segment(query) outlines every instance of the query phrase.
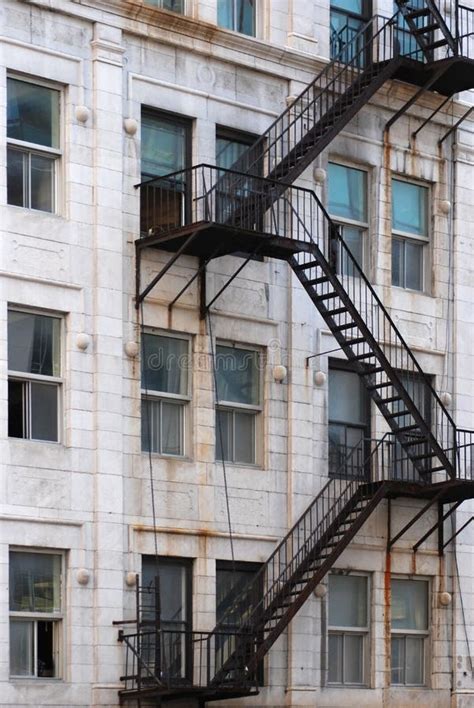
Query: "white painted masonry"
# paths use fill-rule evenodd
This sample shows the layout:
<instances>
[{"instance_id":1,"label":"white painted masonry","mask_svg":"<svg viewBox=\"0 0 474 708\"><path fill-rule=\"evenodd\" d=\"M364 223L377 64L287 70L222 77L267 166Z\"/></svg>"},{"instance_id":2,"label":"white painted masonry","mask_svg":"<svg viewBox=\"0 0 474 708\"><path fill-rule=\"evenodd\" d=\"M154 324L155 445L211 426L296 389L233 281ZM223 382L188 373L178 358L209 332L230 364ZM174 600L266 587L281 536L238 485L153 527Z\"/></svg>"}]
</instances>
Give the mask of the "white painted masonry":
<instances>
[{"instance_id":1,"label":"white painted masonry","mask_svg":"<svg viewBox=\"0 0 474 708\"><path fill-rule=\"evenodd\" d=\"M141 572L141 555L155 553L147 454L141 453L140 359L127 356L124 346L140 339L135 304L135 241L139 234L140 126L142 105L191 118L193 163L214 163L216 125L260 134L329 58L329 3L325 0L257 0L257 38L217 28L216 0L187 0L186 16L157 9L142 0L1 0L0 9L0 706L116 707L125 654L112 621L134 616L134 589L125 584L127 573ZM461 427L474 428L474 181L474 123L469 120L439 149L438 140L463 113L473 96L463 94L447 105L413 142L410 134L440 101L427 91L392 129L384 145L383 125L416 89L400 82L388 82L315 163L325 169L329 157L369 170L369 276L437 390L451 393L453 417ZM460 579L458 586L452 545L440 560L434 534L414 558L411 547L435 521L435 511L422 517L387 556L387 502L383 502L338 561L337 568L368 572L370 589L369 687L333 688L327 685L327 598L311 598L265 659L265 685L258 697L227 702L229 706L365 706L474 707L474 564L474 525L467 528L456 542ZM265 356L261 466L227 466L236 559L262 563L327 479L328 390L314 384L314 372L328 369L328 356L305 358L337 346L305 292L282 260L251 261L212 308L215 337L263 348ZM145 324L191 335L193 355L189 456L178 461L153 455L159 553L193 559L193 628L206 631L215 625L215 560L231 559L221 464L215 462L215 413L209 335L200 318L197 280L168 315L168 304L196 269L197 260L187 256L181 258L144 302ZM10 304L62 315L62 442L44 443L7 437L7 309ZM61 679L10 679L8 554L11 547L62 550L66 555L65 612ZM34 77L61 89L61 155L58 173L58 209L55 215L6 205L6 75ZM426 688L390 687L390 623L386 583L389 570L393 573L430 579L431 624ZM432 184L429 295L391 287L391 173ZM227 256L211 262L207 283L209 299L240 263ZM404 499L392 503L392 533L396 533L424 502ZM143 261L143 282L147 282L169 258L165 252L149 249ZM315 183L311 167L299 181L326 200L327 186ZM474 506L466 501L454 517L458 528L472 515ZM271 368L282 362L289 370L284 383L274 381ZM387 425L373 412L372 434L381 437ZM392 3L379 0L373 12L391 16ZM451 591L454 603L445 607L439 604L439 592ZM76 346L79 332L91 337L86 350ZM76 118L79 105L91 111L84 123ZM88 584L78 582L77 569L90 571ZM125 131L125 119L137 120L137 133ZM446 215L441 206L446 199L453 205Z\"/></svg>"}]
</instances>

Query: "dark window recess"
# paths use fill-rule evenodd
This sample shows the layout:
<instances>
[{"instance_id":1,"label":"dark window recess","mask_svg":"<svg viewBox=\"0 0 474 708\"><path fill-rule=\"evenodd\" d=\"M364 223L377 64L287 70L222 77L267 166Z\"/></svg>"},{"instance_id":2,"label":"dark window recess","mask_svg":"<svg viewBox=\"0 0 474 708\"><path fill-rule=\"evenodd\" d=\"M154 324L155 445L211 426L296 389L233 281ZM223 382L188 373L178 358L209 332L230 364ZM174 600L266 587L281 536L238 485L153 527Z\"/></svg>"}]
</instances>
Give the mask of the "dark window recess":
<instances>
[{"instance_id":1,"label":"dark window recess","mask_svg":"<svg viewBox=\"0 0 474 708\"><path fill-rule=\"evenodd\" d=\"M157 560L152 556L144 556L142 560L142 586L150 591L142 596L146 607L145 618L150 620L150 630L156 626L156 577L159 576L159 591L161 610L161 646L157 647L154 634L146 635L142 638L142 656L149 667L154 667L159 660L160 665L158 669L162 676L186 683L192 680L192 561L188 559L162 557Z\"/></svg>"},{"instance_id":2,"label":"dark window recess","mask_svg":"<svg viewBox=\"0 0 474 708\"><path fill-rule=\"evenodd\" d=\"M370 402L361 378L356 372L332 360L329 370L329 471L330 475L338 475L352 477L365 477L367 473L365 462L369 453L370 423Z\"/></svg>"},{"instance_id":3,"label":"dark window recess","mask_svg":"<svg viewBox=\"0 0 474 708\"><path fill-rule=\"evenodd\" d=\"M358 34L371 16L371 3L367 0L332 0L330 7L330 48L331 58L341 55L340 60L349 63L353 63L361 69L365 63L365 53L363 49L366 39L363 34L358 38Z\"/></svg>"},{"instance_id":4,"label":"dark window recess","mask_svg":"<svg viewBox=\"0 0 474 708\"><path fill-rule=\"evenodd\" d=\"M141 139L141 182L154 178L166 177L166 179L155 181L140 189L141 201L141 231L144 236L151 228L158 232L161 228L168 230L183 225L190 208L189 179L185 170L191 167L192 136L191 122L179 116L174 116L143 109L142 114Z\"/></svg>"},{"instance_id":5,"label":"dark window recess","mask_svg":"<svg viewBox=\"0 0 474 708\"><path fill-rule=\"evenodd\" d=\"M216 561L216 618L217 624L223 623L222 634L216 637L216 667L222 666L232 653L235 646L235 634L257 609L263 595L263 585L252 582L261 568L261 564L246 562L233 563L225 561ZM259 664L257 671L257 681L261 687L264 682L264 665L262 660ZM229 629L229 635L224 634Z\"/></svg>"}]
</instances>

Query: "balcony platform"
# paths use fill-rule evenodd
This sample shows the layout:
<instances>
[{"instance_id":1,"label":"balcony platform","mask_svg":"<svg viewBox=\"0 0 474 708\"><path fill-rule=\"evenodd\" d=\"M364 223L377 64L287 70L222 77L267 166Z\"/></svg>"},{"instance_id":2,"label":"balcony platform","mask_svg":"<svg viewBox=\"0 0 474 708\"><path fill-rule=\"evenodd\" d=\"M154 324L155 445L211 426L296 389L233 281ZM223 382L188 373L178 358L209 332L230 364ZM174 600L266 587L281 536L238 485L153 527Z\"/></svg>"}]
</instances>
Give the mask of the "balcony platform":
<instances>
[{"instance_id":1,"label":"balcony platform","mask_svg":"<svg viewBox=\"0 0 474 708\"><path fill-rule=\"evenodd\" d=\"M394 78L419 87L425 86L440 71L440 75L428 89L444 96L451 96L456 93L474 88L474 60L466 57L459 56L432 62L428 65L408 58L403 59L400 66L395 74Z\"/></svg>"},{"instance_id":2,"label":"balcony platform","mask_svg":"<svg viewBox=\"0 0 474 708\"><path fill-rule=\"evenodd\" d=\"M137 689L123 690L119 692L120 705L125 705L130 702L142 701L142 705L166 705L173 706L173 704L182 708L200 708L210 702L214 701L248 697L258 695L258 691L254 689L240 689L229 686L229 688L223 687L215 688L189 685L188 687L178 687L166 689L155 687Z\"/></svg>"},{"instance_id":3,"label":"balcony platform","mask_svg":"<svg viewBox=\"0 0 474 708\"><path fill-rule=\"evenodd\" d=\"M204 221L200 221L159 235L145 236L136 241L136 247L140 250L144 248L153 247L161 250L204 258L220 257L226 255L236 254L244 256L258 255L281 260L287 260L292 256L302 251L311 252L311 246L309 242L283 236L270 234L263 231L247 229Z\"/></svg>"},{"instance_id":4,"label":"balcony platform","mask_svg":"<svg viewBox=\"0 0 474 708\"><path fill-rule=\"evenodd\" d=\"M442 504L464 501L470 499L474 499L474 481L470 480L456 479L426 485L418 484L405 481L390 481L387 496L388 498L407 497L430 500L435 498L441 492L439 500Z\"/></svg>"}]
</instances>

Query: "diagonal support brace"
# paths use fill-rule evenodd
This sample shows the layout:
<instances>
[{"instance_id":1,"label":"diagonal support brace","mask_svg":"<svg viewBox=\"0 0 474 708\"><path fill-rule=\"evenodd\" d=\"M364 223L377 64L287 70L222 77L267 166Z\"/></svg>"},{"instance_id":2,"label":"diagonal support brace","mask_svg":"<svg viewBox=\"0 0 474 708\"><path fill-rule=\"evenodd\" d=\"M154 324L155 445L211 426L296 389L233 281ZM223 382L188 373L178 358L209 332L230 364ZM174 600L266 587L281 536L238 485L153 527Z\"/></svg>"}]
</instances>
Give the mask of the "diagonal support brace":
<instances>
[{"instance_id":1,"label":"diagonal support brace","mask_svg":"<svg viewBox=\"0 0 474 708\"><path fill-rule=\"evenodd\" d=\"M416 92L395 114L386 124L384 131L387 134L391 127L401 116L405 114L408 109L417 101L419 97L425 93L445 72L446 68L443 67L433 74L424 85L419 88Z\"/></svg>"},{"instance_id":2,"label":"diagonal support brace","mask_svg":"<svg viewBox=\"0 0 474 708\"><path fill-rule=\"evenodd\" d=\"M462 502L462 500L455 503L442 517L442 519L438 520L437 523L432 526L419 540L413 547L413 551L416 553L418 549L431 534L439 527L440 523L444 523L449 516L459 507Z\"/></svg>"},{"instance_id":3,"label":"diagonal support brace","mask_svg":"<svg viewBox=\"0 0 474 708\"><path fill-rule=\"evenodd\" d=\"M388 548L390 549L414 524L427 511L438 501L442 494L442 491L440 491L431 499L428 502L399 532L396 536L389 541Z\"/></svg>"},{"instance_id":4,"label":"diagonal support brace","mask_svg":"<svg viewBox=\"0 0 474 708\"><path fill-rule=\"evenodd\" d=\"M471 516L469 520L458 529L443 545L443 549L457 537L470 523L474 521L474 516Z\"/></svg>"}]
</instances>

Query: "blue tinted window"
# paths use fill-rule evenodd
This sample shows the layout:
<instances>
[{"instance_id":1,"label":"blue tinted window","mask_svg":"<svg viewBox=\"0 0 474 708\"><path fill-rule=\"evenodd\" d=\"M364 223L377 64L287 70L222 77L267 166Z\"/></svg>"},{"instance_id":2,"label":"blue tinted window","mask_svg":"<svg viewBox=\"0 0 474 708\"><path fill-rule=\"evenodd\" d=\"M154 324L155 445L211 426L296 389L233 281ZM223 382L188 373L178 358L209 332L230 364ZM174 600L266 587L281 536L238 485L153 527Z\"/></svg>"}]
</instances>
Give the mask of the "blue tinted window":
<instances>
[{"instance_id":1,"label":"blue tinted window","mask_svg":"<svg viewBox=\"0 0 474 708\"><path fill-rule=\"evenodd\" d=\"M7 82L7 137L9 138L55 148L59 148L59 91L20 80L9 78Z\"/></svg>"},{"instance_id":2,"label":"blue tinted window","mask_svg":"<svg viewBox=\"0 0 474 708\"><path fill-rule=\"evenodd\" d=\"M400 231L422 236L428 236L427 214L428 202L428 189L419 185L395 179L392 182L392 220L393 230Z\"/></svg>"},{"instance_id":3,"label":"blue tinted window","mask_svg":"<svg viewBox=\"0 0 474 708\"><path fill-rule=\"evenodd\" d=\"M228 29L248 35L255 36L255 0L218 0L217 5L217 21L219 26Z\"/></svg>"},{"instance_id":4,"label":"blue tinted window","mask_svg":"<svg viewBox=\"0 0 474 708\"><path fill-rule=\"evenodd\" d=\"M363 222L367 222L367 173L361 170L351 168L333 163L329 163L328 168L329 198L329 211L331 215L349 219L356 221Z\"/></svg>"}]
</instances>

